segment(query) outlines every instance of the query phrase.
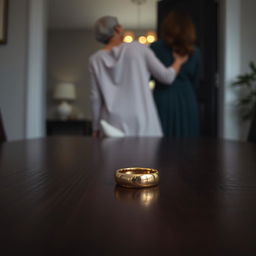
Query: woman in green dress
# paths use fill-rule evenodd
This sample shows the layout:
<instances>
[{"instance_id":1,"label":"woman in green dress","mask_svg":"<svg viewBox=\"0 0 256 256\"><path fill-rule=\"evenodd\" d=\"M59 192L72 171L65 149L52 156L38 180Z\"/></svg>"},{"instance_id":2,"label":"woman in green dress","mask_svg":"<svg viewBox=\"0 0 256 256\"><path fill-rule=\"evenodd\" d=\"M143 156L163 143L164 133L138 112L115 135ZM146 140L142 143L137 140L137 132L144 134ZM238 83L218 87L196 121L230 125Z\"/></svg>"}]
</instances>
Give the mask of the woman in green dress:
<instances>
[{"instance_id":1,"label":"woman in green dress","mask_svg":"<svg viewBox=\"0 0 256 256\"><path fill-rule=\"evenodd\" d=\"M161 33L161 37L162 39L152 44L151 47L155 54L162 62L166 67L171 65L174 60L170 51L184 56L189 54L189 59L182 67L174 82L169 87L155 80L156 84L154 91L154 97L161 122L163 131L166 137L195 137L199 136L199 115L195 92L199 82L200 58L200 50L194 46L196 38L195 27L190 18L183 14L172 12L167 17L162 24Z\"/></svg>"}]
</instances>

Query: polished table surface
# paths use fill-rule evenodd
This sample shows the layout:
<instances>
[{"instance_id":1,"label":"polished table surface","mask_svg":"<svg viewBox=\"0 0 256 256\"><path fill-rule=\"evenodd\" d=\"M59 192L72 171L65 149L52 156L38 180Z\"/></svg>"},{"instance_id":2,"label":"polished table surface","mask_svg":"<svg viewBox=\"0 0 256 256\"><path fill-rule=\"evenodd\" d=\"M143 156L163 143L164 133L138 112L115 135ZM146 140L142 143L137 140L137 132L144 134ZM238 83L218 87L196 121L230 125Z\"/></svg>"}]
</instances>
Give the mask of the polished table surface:
<instances>
[{"instance_id":1,"label":"polished table surface","mask_svg":"<svg viewBox=\"0 0 256 256\"><path fill-rule=\"evenodd\" d=\"M178 140L168 140L152 138L138 139L109 139L101 140L79 137L58 137L0 144L0 255L72 255L190 255L233 255L256 255L256 145L229 141L206 139L194 140L190 139ZM114 172L118 168L135 166L155 168L160 172L160 186L149 189L132 190L115 187Z\"/></svg>"}]
</instances>

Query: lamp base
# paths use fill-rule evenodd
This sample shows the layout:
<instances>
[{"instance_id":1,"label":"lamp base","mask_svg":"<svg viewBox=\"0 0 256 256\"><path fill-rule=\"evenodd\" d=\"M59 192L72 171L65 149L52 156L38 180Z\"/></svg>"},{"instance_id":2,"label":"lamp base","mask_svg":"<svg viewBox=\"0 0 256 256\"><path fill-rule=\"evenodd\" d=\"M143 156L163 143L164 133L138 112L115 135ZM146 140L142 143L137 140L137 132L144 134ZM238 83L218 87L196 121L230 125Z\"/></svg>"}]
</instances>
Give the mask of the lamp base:
<instances>
[{"instance_id":1,"label":"lamp base","mask_svg":"<svg viewBox=\"0 0 256 256\"><path fill-rule=\"evenodd\" d=\"M71 105L67 102L66 101L62 101L58 106L57 109L57 113L60 119L63 120L67 120L70 116L72 112L72 105Z\"/></svg>"}]
</instances>

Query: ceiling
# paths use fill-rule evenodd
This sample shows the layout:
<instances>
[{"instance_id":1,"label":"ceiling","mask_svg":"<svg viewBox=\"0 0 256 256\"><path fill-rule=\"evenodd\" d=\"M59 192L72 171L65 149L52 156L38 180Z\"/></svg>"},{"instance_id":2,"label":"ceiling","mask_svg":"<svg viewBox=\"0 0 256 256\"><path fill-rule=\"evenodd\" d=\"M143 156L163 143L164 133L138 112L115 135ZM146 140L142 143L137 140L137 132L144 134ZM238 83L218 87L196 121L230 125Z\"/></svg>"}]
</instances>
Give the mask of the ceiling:
<instances>
[{"instance_id":1,"label":"ceiling","mask_svg":"<svg viewBox=\"0 0 256 256\"><path fill-rule=\"evenodd\" d=\"M140 15L140 19L138 18L139 9L138 5L134 4L131 0L49 0L49 27L52 29L79 29L83 28L88 29L92 29L94 22L100 17L106 15L112 15L118 17L119 21L125 28L134 29L151 29L155 28L156 22L156 4L158 0L148 0L141 6Z\"/></svg>"}]
</instances>

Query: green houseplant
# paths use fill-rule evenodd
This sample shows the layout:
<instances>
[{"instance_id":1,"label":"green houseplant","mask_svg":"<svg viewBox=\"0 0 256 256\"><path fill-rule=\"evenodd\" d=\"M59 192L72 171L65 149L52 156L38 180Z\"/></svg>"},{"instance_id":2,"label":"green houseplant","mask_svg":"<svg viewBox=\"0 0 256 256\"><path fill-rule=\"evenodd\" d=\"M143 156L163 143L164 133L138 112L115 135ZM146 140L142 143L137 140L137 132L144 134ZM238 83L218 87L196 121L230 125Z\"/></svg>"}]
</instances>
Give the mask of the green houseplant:
<instances>
[{"instance_id":1,"label":"green houseplant","mask_svg":"<svg viewBox=\"0 0 256 256\"><path fill-rule=\"evenodd\" d=\"M241 88L241 95L238 104L241 110L242 116L243 119L252 121L251 126L251 128L249 134L249 140L251 140L256 141L255 132L256 134L255 128L256 130L256 66L254 62L250 62L249 66L251 70L247 73L238 76L236 80L232 85L232 86Z\"/></svg>"}]
</instances>

